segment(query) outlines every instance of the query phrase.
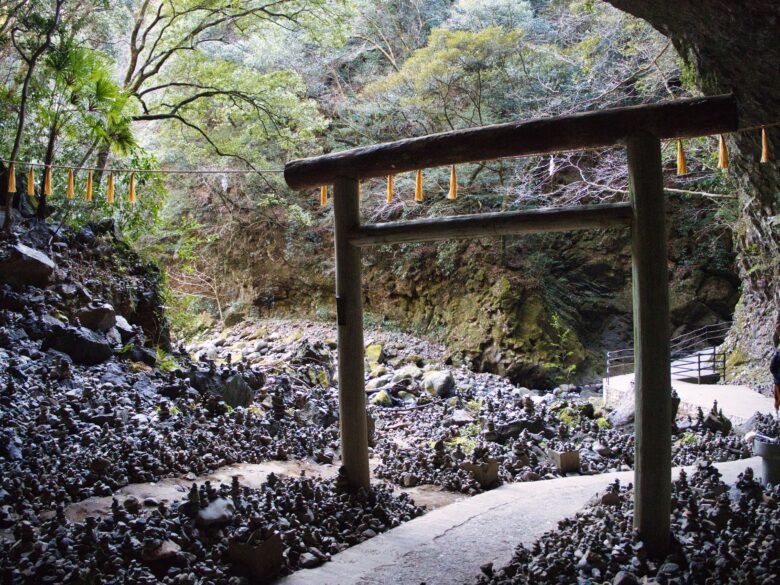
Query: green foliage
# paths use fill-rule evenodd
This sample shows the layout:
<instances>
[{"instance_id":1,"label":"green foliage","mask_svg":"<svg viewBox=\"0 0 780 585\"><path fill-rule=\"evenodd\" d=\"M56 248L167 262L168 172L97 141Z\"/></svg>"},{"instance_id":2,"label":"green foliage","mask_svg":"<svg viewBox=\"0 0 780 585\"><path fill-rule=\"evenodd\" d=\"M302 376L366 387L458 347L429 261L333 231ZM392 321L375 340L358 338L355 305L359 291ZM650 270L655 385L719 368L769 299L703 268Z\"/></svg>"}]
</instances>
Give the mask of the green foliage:
<instances>
[{"instance_id":1,"label":"green foliage","mask_svg":"<svg viewBox=\"0 0 780 585\"><path fill-rule=\"evenodd\" d=\"M466 404L466 408L471 411L477 413L481 410L482 406L482 401L480 400L475 399L473 400L469 400Z\"/></svg>"},{"instance_id":2,"label":"green foliage","mask_svg":"<svg viewBox=\"0 0 780 585\"><path fill-rule=\"evenodd\" d=\"M172 333L179 339L189 339L214 326L215 322L201 299L190 294L173 292L167 285L164 289L164 301L166 309L166 314Z\"/></svg>"},{"instance_id":3,"label":"green foliage","mask_svg":"<svg viewBox=\"0 0 780 585\"><path fill-rule=\"evenodd\" d=\"M570 384L577 370L577 364L575 360L576 354L573 348L575 337L571 329L564 324L557 313L553 313L550 318L550 323L552 330L549 343L552 349L555 359L548 361L543 364L545 368L557 372L554 377L554 381L559 384L564 383Z\"/></svg>"},{"instance_id":4,"label":"green foliage","mask_svg":"<svg viewBox=\"0 0 780 585\"><path fill-rule=\"evenodd\" d=\"M477 440L481 432L481 426L476 423L471 423L461 428L458 435L448 440L444 441L446 447L453 450L460 446L462 450L466 455L470 455L474 450L476 446Z\"/></svg>"},{"instance_id":5,"label":"green foliage","mask_svg":"<svg viewBox=\"0 0 780 585\"><path fill-rule=\"evenodd\" d=\"M690 431L686 431L676 438L675 443L679 445L692 445L696 444L697 440L697 435Z\"/></svg>"},{"instance_id":6,"label":"green foliage","mask_svg":"<svg viewBox=\"0 0 780 585\"><path fill-rule=\"evenodd\" d=\"M95 185L92 202L85 201L84 194L86 187L86 173L81 172L75 175L76 197L72 200L66 200L63 196L66 187L67 175L60 173L53 174L54 197L52 203L58 206L54 220L63 221L75 227L109 218L113 219L117 227L128 242L134 243L154 230L160 220L160 212L165 204L168 193L162 176L153 172L147 173L135 173L136 195L136 203L130 203L127 199L130 177L130 173L115 173L115 201L113 205L107 202L105 194L105 180L101 186ZM128 167L153 170L160 168L155 157L139 148L132 148L127 163Z\"/></svg>"},{"instance_id":7,"label":"green foliage","mask_svg":"<svg viewBox=\"0 0 780 585\"><path fill-rule=\"evenodd\" d=\"M398 72L366 87L366 96L385 99L406 116L426 120L432 130L452 129L467 126L489 124L507 115L509 104L502 89L512 85L516 80L510 79L510 71L520 67L523 59L522 33L518 30L504 31L496 26L474 32L434 28L426 46L413 54Z\"/></svg>"},{"instance_id":8,"label":"green foliage","mask_svg":"<svg viewBox=\"0 0 780 585\"><path fill-rule=\"evenodd\" d=\"M157 367L164 372L170 372L174 370L180 366L173 356L169 354L159 347L155 347L155 351L157 359Z\"/></svg>"},{"instance_id":9,"label":"green foliage","mask_svg":"<svg viewBox=\"0 0 780 585\"><path fill-rule=\"evenodd\" d=\"M579 414L575 409L568 407L556 411L558 412L555 413L558 420L570 427L575 427L579 425L581 418Z\"/></svg>"},{"instance_id":10,"label":"green foliage","mask_svg":"<svg viewBox=\"0 0 780 585\"><path fill-rule=\"evenodd\" d=\"M176 416L180 415L182 411L176 404L169 406L168 411L171 416ZM154 407L154 412L159 416L162 410L159 405Z\"/></svg>"}]
</instances>

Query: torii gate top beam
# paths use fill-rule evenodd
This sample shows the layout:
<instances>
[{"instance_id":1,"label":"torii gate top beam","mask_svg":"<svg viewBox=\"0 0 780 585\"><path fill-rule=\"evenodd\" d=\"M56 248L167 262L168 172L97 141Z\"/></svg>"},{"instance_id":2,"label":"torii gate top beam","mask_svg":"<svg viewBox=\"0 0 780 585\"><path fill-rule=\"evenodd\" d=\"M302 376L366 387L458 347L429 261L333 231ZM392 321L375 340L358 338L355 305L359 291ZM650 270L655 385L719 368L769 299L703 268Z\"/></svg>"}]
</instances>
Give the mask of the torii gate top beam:
<instances>
[{"instance_id":1,"label":"torii gate top beam","mask_svg":"<svg viewBox=\"0 0 780 585\"><path fill-rule=\"evenodd\" d=\"M620 145L629 136L646 131L661 140L693 137L737 130L738 117L736 99L730 95L684 99L652 104L588 112L572 115L537 119L442 133L353 149L321 156L291 161L285 165L284 176L289 187L298 190L332 184L338 176L360 180L384 176L431 167L496 159Z\"/></svg>"}]
</instances>

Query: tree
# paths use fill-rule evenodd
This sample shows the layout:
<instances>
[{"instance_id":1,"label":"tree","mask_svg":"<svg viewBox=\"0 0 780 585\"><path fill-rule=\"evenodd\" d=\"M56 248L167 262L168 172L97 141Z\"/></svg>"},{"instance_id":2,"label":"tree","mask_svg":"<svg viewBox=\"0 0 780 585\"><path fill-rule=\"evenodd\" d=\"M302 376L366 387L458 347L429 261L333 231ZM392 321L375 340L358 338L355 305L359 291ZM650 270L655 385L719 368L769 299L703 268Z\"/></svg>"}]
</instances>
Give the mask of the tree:
<instances>
[{"instance_id":1,"label":"tree","mask_svg":"<svg viewBox=\"0 0 780 585\"><path fill-rule=\"evenodd\" d=\"M238 43L240 37L259 33L268 24L290 28L295 27L322 4L322 0L139 0L133 5L127 62L122 78L122 89L130 95L141 110L131 116L134 121L175 122L209 145L216 155L237 158L253 168L252 160L240 151L227 150L214 135L211 127L193 114L204 111L217 101L236 110L249 111L262 118L260 124L270 135L283 129L284 118L276 118L276 105L271 94L263 92L251 70L222 55L218 49ZM104 169L108 161L109 145L104 142L99 149L97 165ZM95 181L101 182L99 173Z\"/></svg>"},{"instance_id":2,"label":"tree","mask_svg":"<svg viewBox=\"0 0 780 585\"><path fill-rule=\"evenodd\" d=\"M82 138L85 143L91 145L80 159L82 163L87 159L98 140L108 143L126 154L136 143L129 127L129 119L120 115L127 99L120 95L117 85L111 78L107 66L110 62L107 57L93 50L80 46L73 34L60 36L59 43L47 54L42 71L40 95L37 101L37 122L45 131L48 138L43 162L46 166L53 164L57 142L63 133L70 130L71 138ZM46 218L46 194L41 187L37 212L38 219Z\"/></svg>"},{"instance_id":3,"label":"tree","mask_svg":"<svg viewBox=\"0 0 780 585\"><path fill-rule=\"evenodd\" d=\"M8 18L14 22L10 26L10 34L11 42L16 52L24 63L26 69L19 98L16 133L10 155L10 160L15 161L20 151L26 121L29 91L35 69L39 61L51 45L53 36L60 21L64 0L55 0L53 8L49 8L48 3L31 1L17 4L16 16ZM3 229L6 233L10 233L12 222L11 214L13 201L13 195L6 190L5 216Z\"/></svg>"}]
</instances>

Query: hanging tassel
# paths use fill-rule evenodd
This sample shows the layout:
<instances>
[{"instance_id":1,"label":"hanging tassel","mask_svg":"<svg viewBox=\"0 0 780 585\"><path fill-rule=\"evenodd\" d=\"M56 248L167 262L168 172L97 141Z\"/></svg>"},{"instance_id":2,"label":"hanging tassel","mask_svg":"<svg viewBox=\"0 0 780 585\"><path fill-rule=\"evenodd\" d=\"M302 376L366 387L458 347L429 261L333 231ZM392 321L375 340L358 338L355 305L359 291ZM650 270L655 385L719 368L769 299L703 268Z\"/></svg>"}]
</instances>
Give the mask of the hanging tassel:
<instances>
[{"instance_id":1,"label":"hanging tassel","mask_svg":"<svg viewBox=\"0 0 780 585\"><path fill-rule=\"evenodd\" d=\"M456 168L453 164L451 168L450 185L449 192L447 198L451 200L455 200L457 196L457 179Z\"/></svg>"},{"instance_id":2,"label":"hanging tassel","mask_svg":"<svg viewBox=\"0 0 780 585\"><path fill-rule=\"evenodd\" d=\"M766 128L762 128L762 153L760 163L769 163L769 146L767 133Z\"/></svg>"},{"instance_id":3,"label":"hanging tassel","mask_svg":"<svg viewBox=\"0 0 780 585\"><path fill-rule=\"evenodd\" d=\"M415 202L422 202L423 200L422 174L422 170L418 170L416 174L415 189Z\"/></svg>"},{"instance_id":4,"label":"hanging tassel","mask_svg":"<svg viewBox=\"0 0 780 585\"><path fill-rule=\"evenodd\" d=\"M728 149L723 135L721 134L719 137L719 146L718 169L728 169L729 164L728 157Z\"/></svg>"},{"instance_id":5,"label":"hanging tassel","mask_svg":"<svg viewBox=\"0 0 780 585\"><path fill-rule=\"evenodd\" d=\"M386 199L388 204L392 203L393 198L394 182L394 178L391 174L387 178L387 192Z\"/></svg>"},{"instance_id":6,"label":"hanging tassel","mask_svg":"<svg viewBox=\"0 0 780 585\"><path fill-rule=\"evenodd\" d=\"M106 194L107 203L113 205L114 201L114 178L113 174L109 174L107 183Z\"/></svg>"},{"instance_id":7,"label":"hanging tassel","mask_svg":"<svg viewBox=\"0 0 780 585\"><path fill-rule=\"evenodd\" d=\"M85 199L87 202L91 202L93 197L93 172L89 170L87 177L85 195Z\"/></svg>"},{"instance_id":8,"label":"hanging tassel","mask_svg":"<svg viewBox=\"0 0 780 585\"><path fill-rule=\"evenodd\" d=\"M327 205L328 199L328 189L326 185L322 185L320 189L320 205L323 206Z\"/></svg>"},{"instance_id":9,"label":"hanging tassel","mask_svg":"<svg viewBox=\"0 0 780 585\"><path fill-rule=\"evenodd\" d=\"M135 184L134 173L131 173L129 181L129 185L128 200L131 203L136 203L136 191Z\"/></svg>"},{"instance_id":10,"label":"hanging tassel","mask_svg":"<svg viewBox=\"0 0 780 585\"><path fill-rule=\"evenodd\" d=\"M677 175L679 176L684 175L688 173L686 162L686 159L681 139L677 141Z\"/></svg>"},{"instance_id":11,"label":"hanging tassel","mask_svg":"<svg viewBox=\"0 0 780 585\"><path fill-rule=\"evenodd\" d=\"M12 161L9 166L8 173L8 188L7 192L10 194L16 193L17 188L16 185L15 169L15 165Z\"/></svg>"},{"instance_id":12,"label":"hanging tassel","mask_svg":"<svg viewBox=\"0 0 780 585\"><path fill-rule=\"evenodd\" d=\"M31 165L28 170L27 185L27 194L30 198L34 196L35 183L34 174L34 169Z\"/></svg>"},{"instance_id":13,"label":"hanging tassel","mask_svg":"<svg viewBox=\"0 0 780 585\"><path fill-rule=\"evenodd\" d=\"M44 187L43 192L44 196L52 196L52 184L51 186L52 176L51 177L52 170L50 165L46 167L44 181Z\"/></svg>"},{"instance_id":14,"label":"hanging tassel","mask_svg":"<svg viewBox=\"0 0 780 585\"><path fill-rule=\"evenodd\" d=\"M549 176L553 176L555 174L556 168L554 158L551 154L550 158L549 163L548 173L549 171Z\"/></svg>"},{"instance_id":15,"label":"hanging tassel","mask_svg":"<svg viewBox=\"0 0 780 585\"><path fill-rule=\"evenodd\" d=\"M67 199L73 199L74 195L74 175L73 170L69 170L68 177L67 189L66 194Z\"/></svg>"}]
</instances>

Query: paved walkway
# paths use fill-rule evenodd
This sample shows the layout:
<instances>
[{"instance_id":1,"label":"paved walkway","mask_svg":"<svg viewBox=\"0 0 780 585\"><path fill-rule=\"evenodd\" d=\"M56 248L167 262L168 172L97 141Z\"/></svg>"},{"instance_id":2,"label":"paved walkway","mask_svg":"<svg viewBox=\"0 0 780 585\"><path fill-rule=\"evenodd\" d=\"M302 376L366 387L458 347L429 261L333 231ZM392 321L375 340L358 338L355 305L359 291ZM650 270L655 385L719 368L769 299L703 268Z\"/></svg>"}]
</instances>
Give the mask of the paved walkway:
<instances>
[{"instance_id":1,"label":"paved walkway","mask_svg":"<svg viewBox=\"0 0 780 585\"><path fill-rule=\"evenodd\" d=\"M757 392L747 386L719 384L696 384L673 379L672 386L677 392L681 400L680 412L695 415L697 408L701 407L706 413L712 407L714 399L718 401L718 406L729 419L736 424L743 423L757 412L768 414L774 414L774 407L772 399ZM633 394L634 373L613 377L608 380L604 379L604 395L607 406L616 406L622 399Z\"/></svg>"},{"instance_id":2,"label":"paved walkway","mask_svg":"<svg viewBox=\"0 0 780 585\"><path fill-rule=\"evenodd\" d=\"M556 528L559 521L576 513L598 492L603 490L617 477L623 482L633 481L633 471L591 476L580 476L528 483L507 484L496 489L433 511L334 556L333 560L315 569L302 570L277 582L278 585L462 585L471 581L479 574L479 566L492 560L497 568L508 562L516 545L520 543L529 544L547 531ZM727 482L732 482L748 465L760 473L761 466L759 457L746 460L717 464Z\"/></svg>"}]
</instances>

